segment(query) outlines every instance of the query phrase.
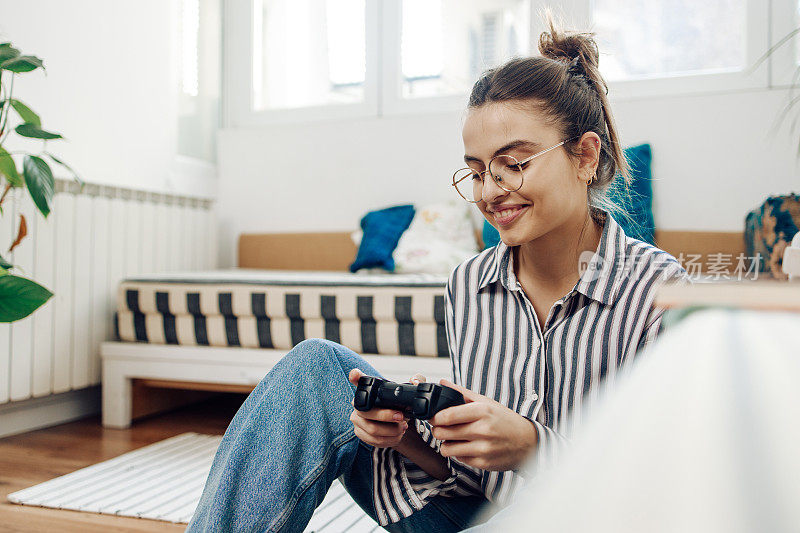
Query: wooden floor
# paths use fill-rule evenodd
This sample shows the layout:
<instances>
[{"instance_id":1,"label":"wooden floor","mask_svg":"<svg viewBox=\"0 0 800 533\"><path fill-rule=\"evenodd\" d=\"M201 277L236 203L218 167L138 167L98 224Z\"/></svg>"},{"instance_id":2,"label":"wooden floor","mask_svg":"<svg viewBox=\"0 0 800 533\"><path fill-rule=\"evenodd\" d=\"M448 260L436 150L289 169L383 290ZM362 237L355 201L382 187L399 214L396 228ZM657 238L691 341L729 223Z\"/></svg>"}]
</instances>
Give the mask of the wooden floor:
<instances>
[{"instance_id":1,"label":"wooden floor","mask_svg":"<svg viewBox=\"0 0 800 533\"><path fill-rule=\"evenodd\" d=\"M0 532L106 532L110 531L135 532L175 532L184 530L185 526L149 520L106 516L97 514L47 509L10 504L5 496L13 492L173 436L190 431L207 434L222 434L244 398L243 395L227 394L174 412L136 422L130 430L103 429L98 418L90 418L46 429L0 439Z\"/></svg>"}]
</instances>

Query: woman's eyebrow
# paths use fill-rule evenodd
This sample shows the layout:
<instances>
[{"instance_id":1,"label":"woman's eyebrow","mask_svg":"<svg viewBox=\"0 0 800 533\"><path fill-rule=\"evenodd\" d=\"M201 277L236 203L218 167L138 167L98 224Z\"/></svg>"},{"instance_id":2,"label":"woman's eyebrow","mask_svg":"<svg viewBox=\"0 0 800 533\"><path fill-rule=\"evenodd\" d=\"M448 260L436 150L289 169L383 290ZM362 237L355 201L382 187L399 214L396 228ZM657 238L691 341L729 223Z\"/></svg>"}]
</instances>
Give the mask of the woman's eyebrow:
<instances>
[{"instance_id":1,"label":"woman's eyebrow","mask_svg":"<svg viewBox=\"0 0 800 533\"><path fill-rule=\"evenodd\" d=\"M539 143L534 141L518 140L514 140L497 149L492 155L492 157L503 154L511 150L521 148L526 148L536 152L542 150L542 145ZM479 158L465 154L464 159L465 163L474 162L480 163L482 162Z\"/></svg>"}]
</instances>

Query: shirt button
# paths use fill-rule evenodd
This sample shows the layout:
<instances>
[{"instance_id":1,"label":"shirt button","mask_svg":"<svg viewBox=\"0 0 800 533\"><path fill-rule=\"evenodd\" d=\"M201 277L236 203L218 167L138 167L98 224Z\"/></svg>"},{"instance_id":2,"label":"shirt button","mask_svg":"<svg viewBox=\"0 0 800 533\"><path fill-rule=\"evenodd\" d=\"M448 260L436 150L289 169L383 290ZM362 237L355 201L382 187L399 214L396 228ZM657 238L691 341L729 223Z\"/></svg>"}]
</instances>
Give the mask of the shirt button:
<instances>
[{"instance_id":1,"label":"shirt button","mask_svg":"<svg viewBox=\"0 0 800 533\"><path fill-rule=\"evenodd\" d=\"M534 392L531 396L532 399L534 400L538 400L538 394Z\"/></svg>"}]
</instances>

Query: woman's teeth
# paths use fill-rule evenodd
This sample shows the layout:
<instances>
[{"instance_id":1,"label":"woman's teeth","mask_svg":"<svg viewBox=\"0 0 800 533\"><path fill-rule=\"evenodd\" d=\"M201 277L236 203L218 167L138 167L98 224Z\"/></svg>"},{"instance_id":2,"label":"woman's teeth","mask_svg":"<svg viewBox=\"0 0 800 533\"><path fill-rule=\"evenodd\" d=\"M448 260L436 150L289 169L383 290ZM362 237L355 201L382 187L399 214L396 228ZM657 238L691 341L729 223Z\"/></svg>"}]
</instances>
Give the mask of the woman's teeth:
<instances>
[{"instance_id":1,"label":"woman's teeth","mask_svg":"<svg viewBox=\"0 0 800 533\"><path fill-rule=\"evenodd\" d=\"M501 218L504 218L509 215L518 210L520 208L509 208L499 211L495 212L495 216L497 216Z\"/></svg>"},{"instance_id":2,"label":"woman's teeth","mask_svg":"<svg viewBox=\"0 0 800 533\"><path fill-rule=\"evenodd\" d=\"M507 224L516 219L520 211L521 211L528 206L516 206L498 210L493 213L495 219L499 224L503 225Z\"/></svg>"}]
</instances>

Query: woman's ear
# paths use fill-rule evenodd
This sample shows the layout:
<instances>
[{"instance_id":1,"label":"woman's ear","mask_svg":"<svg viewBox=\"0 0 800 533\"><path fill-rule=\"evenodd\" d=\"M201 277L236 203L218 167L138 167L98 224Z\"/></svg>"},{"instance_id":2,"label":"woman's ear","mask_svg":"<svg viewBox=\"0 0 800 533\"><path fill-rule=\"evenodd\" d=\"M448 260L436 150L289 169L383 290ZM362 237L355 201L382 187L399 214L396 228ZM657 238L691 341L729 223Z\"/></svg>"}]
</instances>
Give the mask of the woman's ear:
<instances>
[{"instance_id":1,"label":"woman's ear","mask_svg":"<svg viewBox=\"0 0 800 533\"><path fill-rule=\"evenodd\" d=\"M582 181L587 182L595 176L599 162L599 158L601 150L601 141L599 136L594 132L587 132L581 138L579 142L578 148L580 152L578 170L578 176Z\"/></svg>"}]
</instances>

